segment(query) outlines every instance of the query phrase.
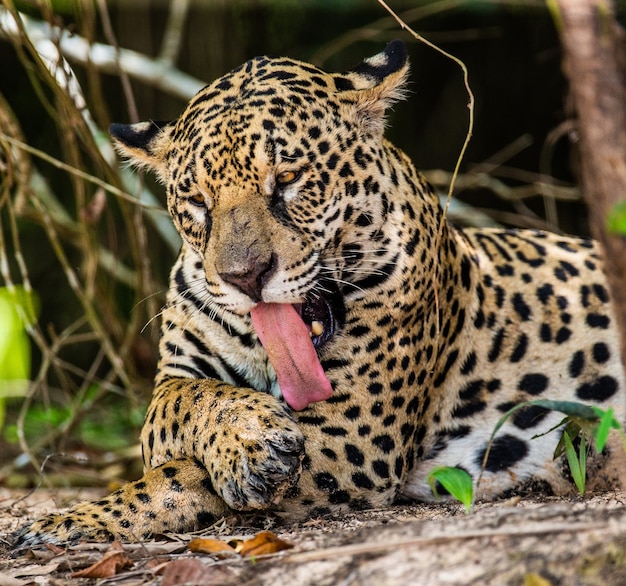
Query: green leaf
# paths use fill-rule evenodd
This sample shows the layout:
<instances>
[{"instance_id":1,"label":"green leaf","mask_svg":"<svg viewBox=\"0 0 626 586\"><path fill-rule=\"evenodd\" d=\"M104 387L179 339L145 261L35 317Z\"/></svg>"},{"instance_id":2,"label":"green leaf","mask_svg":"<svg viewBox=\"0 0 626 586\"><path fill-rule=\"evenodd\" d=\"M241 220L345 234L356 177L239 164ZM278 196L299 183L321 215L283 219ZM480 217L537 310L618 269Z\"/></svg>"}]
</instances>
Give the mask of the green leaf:
<instances>
[{"instance_id":1,"label":"green leaf","mask_svg":"<svg viewBox=\"0 0 626 586\"><path fill-rule=\"evenodd\" d=\"M556 428L567 422L565 432L560 441L555 451L555 458L568 451L566 441L576 436L582 432L582 436L594 437L596 441L596 448L604 448L610 429L621 429L621 424L614 418L612 408L606 412L597 407L573 401L535 400L520 403L505 413L497 422L492 432L483 458L482 469L476 485L479 485L489 456L494 437L510 416L521 409L530 406L536 406L562 413L567 417ZM578 478L584 482L585 470ZM587 455L585 449L584 457L585 464ZM547 434L554 430L548 430ZM624 442L626 449L626 438Z\"/></svg>"},{"instance_id":2,"label":"green leaf","mask_svg":"<svg viewBox=\"0 0 626 586\"><path fill-rule=\"evenodd\" d=\"M560 412L573 419L591 422L597 422L599 418L599 415L594 407L589 406L579 402L571 401L537 400L533 400L520 405L530 405L543 407L547 409Z\"/></svg>"},{"instance_id":3,"label":"green leaf","mask_svg":"<svg viewBox=\"0 0 626 586\"><path fill-rule=\"evenodd\" d=\"M36 314L34 296L21 287L0 288L0 430L3 426L6 410L5 399L12 397L18 397L26 394L29 384L31 360L31 350L26 328L34 322Z\"/></svg>"},{"instance_id":4,"label":"green leaf","mask_svg":"<svg viewBox=\"0 0 626 586\"><path fill-rule=\"evenodd\" d=\"M569 439L577 437L582 431L580 426L576 423L566 418L564 422L568 423L563 430L560 440L555 449L553 457L555 460L561 456L562 454L566 452L566 437Z\"/></svg>"},{"instance_id":5,"label":"green leaf","mask_svg":"<svg viewBox=\"0 0 626 586\"><path fill-rule=\"evenodd\" d=\"M494 437L510 416L519 410L529 406L536 406L562 413L566 416L558 425L539 435L545 435L565 425L563 433L554 453L555 460L565 452L574 481L580 493L584 494L586 479L587 449L587 438L594 438L596 452L601 453L605 447L611 429L618 429L626 450L626 436L619 421L615 418L613 409L603 410L595 406L589 406L582 403L571 401L533 400L518 404L503 415L498 421L490 437L483 461L481 472L476 485L479 485L487 462ZM580 436L580 448L577 454L572 439Z\"/></svg>"},{"instance_id":6,"label":"green leaf","mask_svg":"<svg viewBox=\"0 0 626 586\"><path fill-rule=\"evenodd\" d=\"M598 411L602 411L599 424L598 424L595 435L595 446L597 453L601 453L603 451L607 441L609 433L611 429L619 429L620 426L614 416L614 411L612 407L605 411L598 409Z\"/></svg>"},{"instance_id":7,"label":"green leaf","mask_svg":"<svg viewBox=\"0 0 626 586\"><path fill-rule=\"evenodd\" d=\"M28 294L22 287L14 287L10 288L0 288L0 399L23 394L19 389L30 376L30 344L26 331L26 327L35 321L35 313L33 295Z\"/></svg>"},{"instance_id":8,"label":"green leaf","mask_svg":"<svg viewBox=\"0 0 626 586\"><path fill-rule=\"evenodd\" d=\"M464 505L467 513L470 512L473 499L473 484L471 475L464 470L458 468L441 466L433 468L426 477L435 498L440 499L437 489L437 482L452 496Z\"/></svg>"},{"instance_id":9,"label":"green leaf","mask_svg":"<svg viewBox=\"0 0 626 586\"><path fill-rule=\"evenodd\" d=\"M584 492L586 480L587 448L586 435L584 433L581 435L581 439L579 447L579 461L581 473L581 477L582 495Z\"/></svg>"},{"instance_id":10,"label":"green leaf","mask_svg":"<svg viewBox=\"0 0 626 586\"><path fill-rule=\"evenodd\" d=\"M563 435L563 439L565 444L565 450L572 477L581 495L584 495L586 480L586 445L585 434L581 434L581 439L579 449L579 453L577 454L570 436L566 430Z\"/></svg>"}]
</instances>

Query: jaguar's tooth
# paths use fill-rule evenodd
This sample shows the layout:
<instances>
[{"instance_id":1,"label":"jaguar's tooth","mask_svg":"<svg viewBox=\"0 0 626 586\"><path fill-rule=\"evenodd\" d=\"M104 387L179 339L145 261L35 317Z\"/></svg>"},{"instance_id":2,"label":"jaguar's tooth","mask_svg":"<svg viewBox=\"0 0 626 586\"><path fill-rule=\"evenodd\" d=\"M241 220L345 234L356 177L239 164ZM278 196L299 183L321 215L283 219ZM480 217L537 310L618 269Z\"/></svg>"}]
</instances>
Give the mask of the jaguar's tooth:
<instances>
[{"instance_id":1,"label":"jaguar's tooth","mask_svg":"<svg viewBox=\"0 0 626 586\"><path fill-rule=\"evenodd\" d=\"M311 334L316 337L322 334L324 330L324 327L322 322L315 320L317 321L312 321L311 326Z\"/></svg>"}]
</instances>

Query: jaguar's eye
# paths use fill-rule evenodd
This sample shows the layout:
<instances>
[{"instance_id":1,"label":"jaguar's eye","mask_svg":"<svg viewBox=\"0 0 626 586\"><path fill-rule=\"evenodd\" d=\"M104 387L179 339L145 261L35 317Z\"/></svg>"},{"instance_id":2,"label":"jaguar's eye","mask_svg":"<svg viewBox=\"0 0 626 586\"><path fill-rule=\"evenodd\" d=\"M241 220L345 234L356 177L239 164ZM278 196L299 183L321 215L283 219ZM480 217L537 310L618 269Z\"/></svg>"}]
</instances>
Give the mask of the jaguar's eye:
<instances>
[{"instance_id":1,"label":"jaguar's eye","mask_svg":"<svg viewBox=\"0 0 626 586\"><path fill-rule=\"evenodd\" d=\"M289 170L288 171L284 171L278 174L276 178L276 183L281 186L285 186L290 184L296 181L300 176L300 171Z\"/></svg>"},{"instance_id":2,"label":"jaguar's eye","mask_svg":"<svg viewBox=\"0 0 626 586\"><path fill-rule=\"evenodd\" d=\"M193 205L197 207L205 207L206 203L205 199L203 195L199 193L195 193L197 194L191 195L188 199L188 201Z\"/></svg>"}]
</instances>

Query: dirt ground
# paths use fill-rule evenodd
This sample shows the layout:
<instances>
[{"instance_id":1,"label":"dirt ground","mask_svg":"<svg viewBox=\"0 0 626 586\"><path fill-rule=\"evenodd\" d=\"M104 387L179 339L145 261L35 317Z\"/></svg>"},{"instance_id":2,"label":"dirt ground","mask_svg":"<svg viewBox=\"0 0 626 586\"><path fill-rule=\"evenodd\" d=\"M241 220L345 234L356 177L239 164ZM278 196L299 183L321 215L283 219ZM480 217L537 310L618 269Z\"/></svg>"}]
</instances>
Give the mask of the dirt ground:
<instances>
[{"instance_id":1,"label":"dirt ground","mask_svg":"<svg viewBox=\"0 0 626 586\"><path fill-rule=\"evenodd\" d=\"M190 553L187 544L197 535L177 535L141 544L124 545L113 552L108 544L77 544L66 549L56 548L23 552L16 558L6 551L0 555L0 586L25 586L31 584L92 584L95 579L72 577L73 573L108 560L108 574L96 583L125 586L145 584L214 584L240 586L256 584L330 586L369 585L453 585L488 584L524 586L626 584L626 490L578 499L537 498L478 504L470 516L457 504L399 506L335 518L313 519L298 525L278 525L271 519L257 519L255 527L242 527L240 519L227 519L201 534L222 540L245 539L267 528L295 547L275 554L244 558L235 551L219 555ZM98 491L40 491L15 504L21 493L0 489L0 535L6 545L11 532L38 514L53 511L79 500L100 496Z\"/></svg>"}]
</instances>

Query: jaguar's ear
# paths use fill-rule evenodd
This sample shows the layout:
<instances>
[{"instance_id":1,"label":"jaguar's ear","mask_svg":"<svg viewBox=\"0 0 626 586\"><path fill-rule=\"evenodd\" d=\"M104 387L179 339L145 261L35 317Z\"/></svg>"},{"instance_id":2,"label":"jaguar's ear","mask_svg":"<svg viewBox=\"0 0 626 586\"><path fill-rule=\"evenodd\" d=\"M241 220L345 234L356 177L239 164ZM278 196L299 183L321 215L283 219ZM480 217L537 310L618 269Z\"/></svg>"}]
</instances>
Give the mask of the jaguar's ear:
<instances>
[{"instance_id":1,"label":"jaguar's ear","mask_svg":"<svg viewBox=\"0 0 626 586\"><path fill-rule=\"evenodd\" d=\"M129 159L136 166L154 171L163 182L165 180L166 172L166 162L165 157L173 134L175 122L168 122L149 121L133 124L112 124L108 130L114 139L114 143L118 151Z\"/></svg>"},{"instance_id":2,"label":"jaguar's ear","mask_svg":"<svg viewBox=\"0 0 626 586\"><path fill-rule=\"evenodd\" d=\"M357 117L367 131L374 133L382 133L385 125L385 112L394 102L406 98L406 81L408 76L409 66L406 46L402 41L394 40L387 45L384 51L366 59L354 69L343 74L334 75L337 90L346 92L354 103Z\"/></svg>"}]
</instances>

